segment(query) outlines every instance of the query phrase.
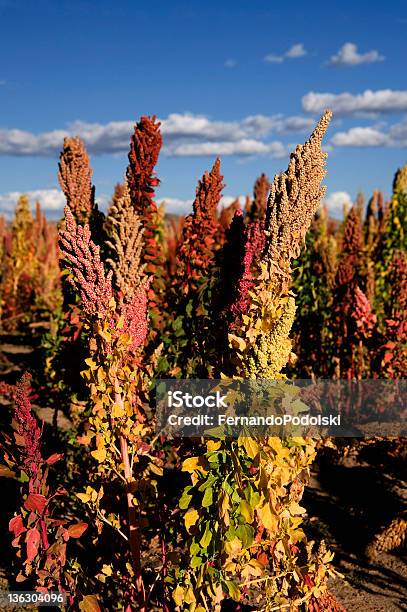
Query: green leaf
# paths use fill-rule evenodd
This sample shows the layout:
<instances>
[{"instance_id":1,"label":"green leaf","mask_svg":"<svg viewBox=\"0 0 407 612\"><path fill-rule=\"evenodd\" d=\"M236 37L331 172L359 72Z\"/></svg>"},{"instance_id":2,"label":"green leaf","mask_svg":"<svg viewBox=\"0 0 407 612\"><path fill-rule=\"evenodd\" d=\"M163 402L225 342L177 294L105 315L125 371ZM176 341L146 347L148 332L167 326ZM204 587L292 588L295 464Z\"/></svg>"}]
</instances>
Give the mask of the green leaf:
<instances>
[{"instance_id":1,"label":"green leaf","mask_svg":"<svg viewBox=\"0 0 407 612\"><path fill-rule=\"evenodd\" d=\"M183 510L187 509L189 506L190 502L192 498L192 495L189 495L187 490L186 488L183 492L181 497L179 501L179 508ZM189 486L188 489L190 488Z\"/></svg>"},{"instance_id":2,"label":"green leaf","mask_svg":"<svg viewBox=\"0 0 407 612\"><path fill-rule=\"evenodd\" d=\"M214 453L207 454L207 458L208 462L213 463L218 463L219 455L219 453L217 452L212 452Z\"/></svg>"},{"instance_id":3,"label":"green leaf","mask_svg":"<svg viewBox=\"0 0 407 612\"><path fill-rule=\"evenodd\" d=\"M193 308L193 304L191 299L187 304L185 310L186 313L188 317L190 317L192 313Z\"/></svg>"},{"instance_id":4,"label":"green leaf","mask_svg":"<svg viewBox=\"0 0 407 612\"><path fill-rule=\"evenodd\" d=\"M205 530L205 532L200 541L200 544L204 550L205 549L209 546L209 544L212 538L212 532L211 532L208 524L207 523Z\"/></svg>"},{"instance_id":5,"label":"green leaf","mask_svg":"<svg viewBox=\"0 0 407 612\"><path fill-rule=\"evenodd\" d=\"M199 557L196 556L191 559L190 566L192 568L196 568L202 565L202 559Z\"/></svg>"},{"instance_id":6,"label":"green leaf","mask_svg":"<svg viewBox=\"0 0 407 612\"><path fill-rule=\"evenodd\" d=\"M243 549L244 548L248 548L251 544L253 541L254 533L254 529L249 525L240 525L236 530L236 535L242 542Z\"/></svg>"},{"instance_id":7,"label":"green leaf","mask_svg":"<svg viewBox=\"0 0 407 612\"><path fill-rule=\"evenodd\" d=\"M212 475L211 475L201 484L198 490L201 491L205 491L208 487L212 487L212 485L216 482L217 478L216 476Z\"/></svg>"},{"instance_id":8,"label":"green leaf","mask_svg":"<svg viewBox=\"0 0 407 612\"><path fill-rule=\"evenodd\" d=\"M211 487L207 487L205 491L202 502L202 506L205 508L210 506L213 502L213 490Z\"/></svg>"},{"instance_id":9,"label":"green leaf","mask_svg":"<svg viewBox=\"0 0 407 612\"><path fill-rule=\"evenodd\" d=\"M234 582L230 581L225 581L226 586L229 594L232 599L237 602L239 602L241 597L239 588L237 586Z\"/></svg>"},{"instance_id":10,"label":"green leaf","mask_svg":"<svg viewBox=\"0 0 407 612\"><path fill-rule=\"evenodd\" d=\"M234 527L232 526L230 526L228 530L227 530L225 534L227 541L232 541L235 537L236 539L236 531Z\"/></svg>"},{"instance_id":11,"label":"green leaf","mask_svg":"<svg viewBox=\"0 0 407 612\"><path fill-rule=\"evenodd\" d=\"M225 481L224 481L222 486L226 493L230 496L233 494L233 489L229 482Z\"/></svg>"},{"instance_id":12,"label":"green leaf","mask_svg":"<svg viewBox=\"0 0 407 612\"><path fill-rule=\"evenodd\" d=\"M191 556L197 556L201 549L200 545L194 540L193 540L190 546L190 552Z\"/></svg>"}]
</instances>

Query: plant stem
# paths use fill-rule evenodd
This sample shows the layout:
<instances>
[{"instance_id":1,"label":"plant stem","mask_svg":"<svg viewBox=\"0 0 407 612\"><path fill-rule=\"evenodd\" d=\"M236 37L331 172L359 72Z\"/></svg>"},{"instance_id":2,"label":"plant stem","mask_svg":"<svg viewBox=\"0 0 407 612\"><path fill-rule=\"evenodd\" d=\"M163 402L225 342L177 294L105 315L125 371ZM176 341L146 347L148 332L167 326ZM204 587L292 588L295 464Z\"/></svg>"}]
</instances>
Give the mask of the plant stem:
<instances>
[{"instance_id":1,"label":"plant stem","mask_svg":"<svg viewBox=\"0 0 407 612\"><path fill-rule=\"evenodd\" d=\"M138 522L137 510L133 503L133 495L130 491L128 486L132 479L132 473L129 456L127 441L125 435L120 434L120 449L122 462L124 466L124 474L127 484L127 492L126 490L129 527L129 541L135 575L136 587L138 595L140 608L140 612L145 612L145 591L141 567L141 549L140 532ZM115 403L122 406L123 402L122 397L120 393L115 393Z\"/></svg>"}]
</instances>

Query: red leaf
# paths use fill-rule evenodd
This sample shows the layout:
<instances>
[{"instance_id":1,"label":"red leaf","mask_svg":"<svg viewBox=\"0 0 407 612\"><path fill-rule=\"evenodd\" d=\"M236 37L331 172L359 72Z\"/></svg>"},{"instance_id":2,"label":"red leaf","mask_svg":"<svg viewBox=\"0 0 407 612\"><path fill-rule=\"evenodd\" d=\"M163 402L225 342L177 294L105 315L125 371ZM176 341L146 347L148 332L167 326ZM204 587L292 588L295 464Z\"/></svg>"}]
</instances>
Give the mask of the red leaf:
<instances>
[{"instance_id":1,"label":"red leaf","mask_svg":"<svg viewBox=\"0 0 407 612\"><path fill-rule=\"evenodd\" d=\"M47 499L43 495L32 493L27 497L24 506L27 510L36 511L39 515L43 514L45 507L47 503Z\"/></svg>"},{"instance_id":2,"label":"red leaf","mask_svg":"<svg viewBox=\"0 0 407 612\"><path fill-rule=\"evenodd\" d=\"M26 537L27 551L27 561L30 562L34 559L38 552L38 548L40 543L40 535L39 531L35 528L28 530Z\"/></svg>"},{"instance_id":3,"label":"red leaf","mask_svg":"<svg viewBox=\"0 0 407 612\"><path fill-rule=\"evenodd\" d=\"M18 515L10 520L9 525L9 530L13 532L15 537L19 536L22 533L27 530L23 523L21 515Z\"/></svg>"},{"instance_id":4,"label":"red leaf","mask_svg":"<svg viewBox=\"0 0 407 612\"><path fill-rule=\"evenodd\" d=\"M88 527L88 523L80 522L75 524L68 527L68 533L70 537L75 538L79 538L84 532Z\"/></svg>"},{"instance_id":5,"label":"red leaf","mask_svg":"<svg viewBox=\"0 0 407 612\"><path fill-rule=\"evenodd\" d=\"M61 458L63 457L63 454L55 453L54 452L46 461L47 465L51 465L56 462Z\"/></svg>"}]
</instances>

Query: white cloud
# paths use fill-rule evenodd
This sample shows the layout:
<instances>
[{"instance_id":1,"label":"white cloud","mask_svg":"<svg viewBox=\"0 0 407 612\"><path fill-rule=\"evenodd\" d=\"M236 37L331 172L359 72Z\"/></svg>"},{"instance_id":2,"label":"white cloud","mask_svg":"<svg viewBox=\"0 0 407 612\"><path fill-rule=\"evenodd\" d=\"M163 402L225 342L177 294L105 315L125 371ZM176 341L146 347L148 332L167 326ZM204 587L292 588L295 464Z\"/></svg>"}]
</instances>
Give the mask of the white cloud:
<instances>
[{"instance_id":1,"label":"white cloud","mask_svg":"<svg viewBox=\"0 0 407 612\"><path fill-rule=\"evenodd\" d=\"M298 58L307 55L307 51L305 49L303 43L298 43L294 45L286 52L285 56L288 58Z\"/></svg>"},{"instance_id":2,"label":"white cloud","mask_svg":"<svg viewBox=\"0 0 407 612\"><path fill-rule=\"evenodd\" d=\"M288 148L279 141L274 141L270 143L266 143L252 139L243 139L236 142L211 142L189 143L177 145L170 149L169 154L173 156L185 157L188 156L213 156L220 155L224 156L233 155L271 155L271 157L278 158L284 157L288 152Z\"/></svg>"},{"instance_id":3,"label":"white cloud","mask_svg":"<svg viewBox=\"0 0 407 612\"><path fill-rule=\"evenodd\" d=\"M264 57L264 61L268 63L282 63L284 60L284 56L280 56L272 54L268 54Z\"/></svg>"},{"instance_id":4,"label":"white cloud","mask_svg":"<svg viewBox=\"0 0 407 612\"><path fill-rule=\"evenodd\" d=\"M0 154L7 155L44 155L46 156L55 154L61 147L64 136L68 135L68 132L63 130L56 130L41 134L37 134L17 129L0 129Z\"/></svg>"},{"instance_id":5,"label":"white cloud","mask_svg":"<svg viewBox=\"0 0 407 612\"><path fill-rule=\"evenodd\" d=\"M407 148L407 117L402 120L389 126L384 123L373 126L363 127L355 127L351 128L347 131L337 132L331 139L331 143L336 146L361 147L384 147Z\"/></svg>"},{"instance_id":6,"label":"white cloud","mask_svg":"<svg viewBox=\"0 0 407 612\"><path fill-rule=\"evenodd\" d=\"M331 140L332 144L343 147L343 146L354 147L378 147L387 146L390 144L390 140L388 136L379 130L373 127L354 127L345 132L339 132L334 135Z\"/></svg>"},{"instance_id":7,"label":"white cloud","mask_svg":"<svg viewBox=\"0 0 407 612\"><path fill-rule=\"evenodd\" d=\"M343 212L344 207L345 203L351 205L352 202L351 197L348 192L342 191L330 192L325 199L326 204L327 203L329 211L334 217L341 217Z\"/></svg>"},{"instance_id":8,"label":"white cloud","mask_svg":"<svg viewBox=\"0 0 407 612\"><path fill-rule=\"evenodd\" d=\"M40 202L41 209L46 212L49 218L61 218L65 204L65 197L61 190L54 188L49 189L40 189L23 192L11 192L1 195L0 193L0 213L7 218L12 218L18 200L22 195L26 195L29 199L33 212L34 212L36 201ZM174 214L185 215L189 214L192 210L193 199L183 199L171 197L161 197L156 199L158 204L164 203L166 212ZM96 198L99 205L102 209L106 210L110 198L102 194ZM237 198L226 195L221 197L219 208L226 207ZM238 196L242 206L245 202L245 196Z\"/></svg>"},{"instance_id":9,"label":"white cloud","mask_svg":"<svg viewBox=\"0 0 407 612\"><path fill-rule=\"evenodd\" d=\"M237 61L231 58L229 59L228 59L224 62L224 66L227 68L232 68L236 67L237 63Z\"/></svg>"},{"instance_id":10,"label":"white cloud","mask_svg":"<svg viewBox=\"0 0 407 612\"><path fill-rule=\"evenodd\" d=\"M389 130L388 135L389 133L389 138L391 142L396 143L401 147L407 147L407 116L400 122L392 125Z\"/></svg>"},{"instance_id":11,"label":"white cloud","mask_svg":"<svg viewBox=\"0 0 407 612\"><path fill-rule=\"evenodd\" d=\"M205 156L209 143L218 143L216 151L220 152L219 144L228 143L228 146L222 146L221 150L229 150L231 155L247 155L246 148L255 147L266 153L268 149L275 154L278 144L259 141L273 133L282 134L309 131L313 125L313 120L308 117L294 116L288 117L278 114L269 116L261 115L248 116L236 121L217 121L202 115L172 113L162 120L161 128L165 145L164 152L168 155L187 155L186 151L190 150L192 155L199 155L199 147L191 145L200 145ZM37 134L19 129L0 129L0 155L29 156L57 156L61 149L64 137L78 135L83 139L89 151L94 154L128 152L130 137L133 131L134 121L115 121L104 124L76 121L65 128ZM260 142L255 146L244 142L253 139ZM229 143L241 143L232 147Z\"/></svg>"},{"instance_id":12,"label":"white cloud","mask_svg":"<svg viewBox=\"0 0 407 612\"><path fill-rule=\"evenodd\" d=\"M293 132L307 132L311 130L315 127L315 123L314 119L308 117L296 116L291 116L293 117L281 118L280 124L275 126L275 131L280 134L283 134Z\"/></svg>"},{"instance_id":13,"label":"white cloud","mask_svg":"<svg viewBox=\"0 0 407 612\"><path fill-rule=\"evenodd\" d=\"M0 214L4 215L8 218L12 216L14 210L19 198L23 195L28 197L33 213L34 211L36 202L39 202L42 210L46 211L51 218L56 218L60 217L66 202L65 196L61 190L56 188L44 189L30 190L23 192L11 192L0 195ZM96 200L101 209L106 209L110 198L103 194L98 194Z\"/></svg>"},{"instance_id":14,"label":"white cloud","mask_svg":"<svg viewBox=\"0 0 407 612\"><path fill-rule=\"evenodd\" d=\"M172 214L185 215L190 213L192 209L193 199L185 199L185 200L177 198L167 197L169 198L159 198L157 201L158 204L165 203L165 211Z\"/></svg>"},{"instance_id":15,"label":"white cloud","mask_svg":"<svg viewBox=\"0 0 407 612\"><path fill-rule=\"evenodd\" d=\"M326 93L310 92L303 96L302 101L302 107L304 111L312 113L319 113L328 107L332 109L334 113L341 114L386 113L395 113L407 111L407 90L397 90L385 89L376 91L366 90L360 94L353 94L346 92L340 94Z\"/></svg>"},{"instance_id":16,"label":"white cloud","mask_svg":"<svg viewBox=\"0 0 407 612\"><path fill-rule=\"evenodd\" d=\"M281 63L285 61L285 59L296 59L307 55L307 51L306 51L303 43L296 43L289 48L284 54L280 55L273 54L269 54L264 57L264 61L268 63Z\"/></svg>"},{"instance_id":17,"label":"white cloud","mask_svg":"<svg viewBox=\"0 0 407 612\"><path fill-rule=\"evenodd\" d=\"M385 59L376 49L362 54L358 52L358 48L356 44L347 41L341 48L336 55L333 55L330 59L329 64L339 66L353 66L382 61Z\"/></svg>"},{"instance_id":18,"label":"white cloud","mask_svg":"<svg viewBox=\"0 0 407 612\"><path fill-rule=\"evenodd\" d=\"M65 195L58 189L39 189L25 192L11 192L1 195L0 196L0 212L9 216L13 213L18 200L23 195L28 196L32 207L32 209L37 201L41 203L41 208L47 211L61 211L65 204Z\"/></svg>"}]
</instances>

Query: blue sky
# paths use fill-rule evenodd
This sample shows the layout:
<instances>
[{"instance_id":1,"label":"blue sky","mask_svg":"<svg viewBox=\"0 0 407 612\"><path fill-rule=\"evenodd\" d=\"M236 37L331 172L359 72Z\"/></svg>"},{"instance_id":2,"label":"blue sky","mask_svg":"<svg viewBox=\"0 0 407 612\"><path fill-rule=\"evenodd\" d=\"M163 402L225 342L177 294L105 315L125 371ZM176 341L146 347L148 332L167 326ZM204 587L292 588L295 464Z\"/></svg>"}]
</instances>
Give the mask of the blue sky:
<instances>
[{"instance_id":1,"label":"blue sky","mask_svg":"<svg viewBox=\"0 0 407 612\"><path fill-rule=\"evenodd\" d=\"M368 194L376 187L389 194L394 170L407 161L407 85L405 75L407 4L404 0L329 3L325 2L228 1L160 0L149 2L90 0L0 0L0 210L7 211L19 192L36 192L50 210L61 206L56 175L58 154L65 133L83 135L91 154L97 193L104 202L125 170L127 145L132 123L144 114L156 114L162 121L165 145L157 171L162 182L158 196L168 199L175 211L194 196L197 178L211 165L216 154L221 154L227 196L250 194L255 178L264 170L270 177L286 167L290 146L303 141L325 105L333 106L335 118L326 142L329 146L327 188L332 208L340 201L339 191L354 196L359 189Z\"/></svg>"}]
</instances>

